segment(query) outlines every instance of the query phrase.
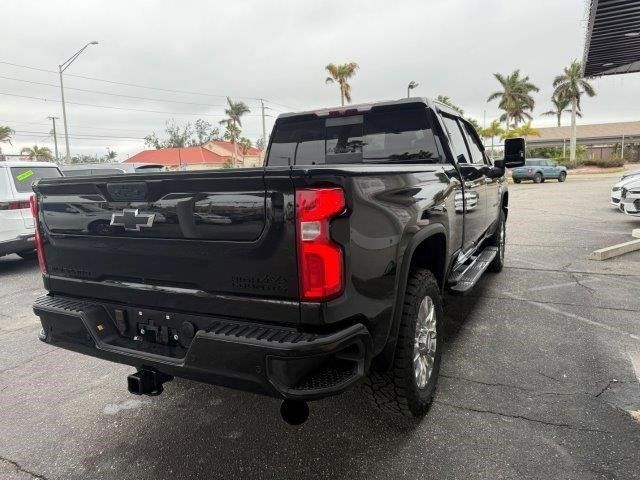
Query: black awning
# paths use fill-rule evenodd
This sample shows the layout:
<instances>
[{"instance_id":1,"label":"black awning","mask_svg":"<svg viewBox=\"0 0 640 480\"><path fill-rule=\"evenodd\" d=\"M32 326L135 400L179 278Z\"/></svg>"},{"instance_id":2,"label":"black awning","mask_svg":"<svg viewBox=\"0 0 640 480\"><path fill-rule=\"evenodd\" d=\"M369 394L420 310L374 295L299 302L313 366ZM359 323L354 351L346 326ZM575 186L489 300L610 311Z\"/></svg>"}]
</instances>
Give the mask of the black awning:
<instances>
[{"instance_id":1,"label":"black awning","mask_svg":"<svg viewBox=\"0 0 640 480\"><path fill-rule=\"evenodd\" d=\"M583 63L583 72L585 77L620 74L640 71L640 0L591 0L591 3Z\"/></svg>"}]
</instances>

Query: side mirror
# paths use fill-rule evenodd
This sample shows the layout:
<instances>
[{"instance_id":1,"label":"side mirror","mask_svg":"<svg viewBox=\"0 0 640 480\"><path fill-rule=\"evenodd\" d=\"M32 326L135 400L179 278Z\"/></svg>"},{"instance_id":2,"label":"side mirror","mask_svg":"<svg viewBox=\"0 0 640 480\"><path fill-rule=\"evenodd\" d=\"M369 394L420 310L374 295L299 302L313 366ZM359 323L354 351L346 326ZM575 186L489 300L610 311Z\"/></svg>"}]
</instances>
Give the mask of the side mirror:
<instances>
[{"instance_id":1,"label":"side mirror","mask_svg":"<svg viewBox=\"0 0 640 480\"><path fill-rule=\"evenodd\" d=\"M525 165L525 142L524 138L510 138L505 140L504 149L504 168L513 168L523 166Z\"/></svg>"}]
</instances>

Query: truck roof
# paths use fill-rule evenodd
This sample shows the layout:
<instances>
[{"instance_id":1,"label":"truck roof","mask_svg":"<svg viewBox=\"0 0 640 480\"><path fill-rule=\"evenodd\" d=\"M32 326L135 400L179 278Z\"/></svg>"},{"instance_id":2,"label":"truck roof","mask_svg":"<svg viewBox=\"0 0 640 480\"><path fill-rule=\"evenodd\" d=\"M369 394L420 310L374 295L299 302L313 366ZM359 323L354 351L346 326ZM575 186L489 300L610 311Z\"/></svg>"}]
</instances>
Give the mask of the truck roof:
<instances>
[{"instance_id":1,"label":"truck roof","mask_svg":"<svg viewBox=\"0 0 640 480\"><path fill-rule=\"evenodd\" d=\"M294 117L306 115L315 115L320 117L327 116L334 112L338 112L345 113L349 111L358 112L365 112L370 110L375 107L386 106L421 103L429 107L437 107L438 110L457 115L460 114L444 104L425 97L411 97L395 100L391 100L332 107L305 111L284 113L279 115L278 119Z\"/></svg>"}]
</instances>

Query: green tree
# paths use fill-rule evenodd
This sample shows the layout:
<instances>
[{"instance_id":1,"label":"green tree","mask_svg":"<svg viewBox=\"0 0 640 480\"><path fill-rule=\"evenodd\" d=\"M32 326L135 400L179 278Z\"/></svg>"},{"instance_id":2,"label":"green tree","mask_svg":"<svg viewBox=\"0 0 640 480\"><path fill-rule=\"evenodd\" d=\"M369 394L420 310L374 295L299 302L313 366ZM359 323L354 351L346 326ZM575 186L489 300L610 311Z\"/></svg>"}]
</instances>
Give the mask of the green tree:
<instances>
[{"instance_id":1,"label":"green tree","mask_svg":"<svg viewBox=\"0 0 640 480\"><path fill-rule=\"evenodd\" d=\"M515 129L514 130L517 136L523 137L523 138L527 139L531 136L541 137L540 131L532 126L531 121L530 121Z\"/></svg>"},{"instance_id":2,"label":"green tree","mask_svg":"<svg viewBox=\"0 0 640 480\"><path fill-rule=\"evenodd\" d=\"M189 146L200 146L210 141L217 140L221 140L219 128L212 126L208 121L201 119L197 119L194 125L194 137L189 140Z\"/></svg>"},{"instance_id":3,"label":"green tree","mask_svg":"<svg viewBox=\"0 0 640 480\"><path fill-rule=\"evenodd\" d=\"M464 115L464 111L458 106L451 101L450 97L442 95L438 95L435 100L451 108L457 112L461 115Z\"/></svg>"},{"instance_id":4,"label":"green tree","mask_svg":"<svg viewBox=\"0 0 640 480\"><path fill-rule=\"evenodd\" d=\"M553 109L546 111L540 115L547 116L555 116L557 120L557 126L561 128L561 118L563 113L570 113L573 111L571 109L567 108L571 103L569 99L559 98L554 94L551 99L551 103L553 104ZM577 111L575 115L581 118L582 116L581 112Z\"/></svg>"},{"instance_id":5,"label":"green tree","mask_svg":"<svg viewBox=\"0 0 640 480\"><path fill-rule=\"evenodd\" d=\"M240 147L240 151L242 155L243 164L244 166L244 163L245 157L247 153L252 146L252 144L251 140L245 137L240 137L238 140L238 146Z\"/></svg>"},{"instance_id":6,"label":"green tree","mask_svg":"<svg viewBox=\"0 0 640 480\"><path fill-rule=\"evenodd\" d=\"M491 138L491 146L492 152L494 149L494 141L495 137L501 137L505 133L501 126L500 120L493 120L489 126L481 130L481 136L484 138Z\"/></svg>"},{"instance_id":7,"label":"green tree","mask_svg":"<svg viewBox=\"0 0 640 480\"><path fill-rule=\"evenodd\" d=\"M260 150L264 150L265 148L265 142L263 138L261 137L256 141L255 146Z\"/></svg>"},{"instance_id":8,"label":"green tree","mask_svg":"<svg viewBox=\"0 0 640 480\"><path fill-rule=\"evenodd\" d=\"M571 128L570 151L570 163L576 163L576 121L577 113L581 111L580 98L585 92L590 98L596 95L594 88L581 76L581 62L577 60L573 60L569 66L564 68L563 74L554 77L553 85L555 89L553 95L558 98L562 98L571 102Z\"/></svg>"},{"instance_id":9,"label":"green tree","mask_svg":"<svg viewBox=\"0 0 640 480\"><path fill-rule=\"evenodd\" d=\"M47 147L40 147L35 145L32 147L24 147L21 151L21 155L25 155L31 160L36 160L43 159L49 162L53 157L51 150Z\"/></svg>"},{"instance_id":10,"label":"green tree","mask_svg":"<svg viewBox=\"0 0 640 480\"><path fill-rule=\"evenodd\" d=\"M159 139L155 132L145 137L145 145L158 149L167 148L179 148L186 147L193 135L193 128L190 122L181 127L175 120L168 120L165 125L165 131L166 137L163 139Z\"/></svg>"},{"instance_id":11,"label":"green tree","mask_svg":"<svg viewBox=\"0 0 640 480\"><path fill-rule=\"evenodd\" d=\"M12 145L11 141L11 137L13 133L13 131L10 127L6 126L0 126L0 144L4 143L8 143ZM1 152L2 151L0 147L0 154Z\"/></svg>"},{"instance_id":12,"label":"green tree","mask_svg":"<svg viewBox=\"0 0 640 480\"><path fill-rule=\"evenodd\" d=\"M540 88L531 83L528 76L520 77L520 70L516 70L509 75L503 75L499 73L494 73L494 76L501 86L501 90L494 92L488 97L487 102L499 99L499 108L506 112L499 118L505 122L507 132L511 126L511 121L516 128L518 123L527 119L531 119L530 111L532 111L535 105L535 101L531 95L532 92L538 92Z\"/></svg>"},{"instance_id":13,"label":"green tree","mask_svg":"<svg viewBox=\"0 0 640 480\"><path fill-rule=\"evenodd\" d=\"M325 70L330 74L325 78L325 83L338 83L340 91L341 105L344 106L345 100L350 103L351 101L351 86L348 82L355 74L359 67L357 63L353 62L342 64L337 65L332 63L325 66Z\"/></svg>"},{"instance_id":14,"label":"green tree","mask_svg":"<svg viewBox=\"0 0 640 480\"><path fill-rule=\"evenodd\" d=\"M159 138L155 131L145 137L145 146L152 147L157 149L168 148L180 148L190 146L199 146L211 140L217 140L221 139L219 129L213 126L207 121L201 119L197 119L194 126L189 122L183 125L179 125L173 119L166 122L163 138Z\"/></svg>"}]
</instances>

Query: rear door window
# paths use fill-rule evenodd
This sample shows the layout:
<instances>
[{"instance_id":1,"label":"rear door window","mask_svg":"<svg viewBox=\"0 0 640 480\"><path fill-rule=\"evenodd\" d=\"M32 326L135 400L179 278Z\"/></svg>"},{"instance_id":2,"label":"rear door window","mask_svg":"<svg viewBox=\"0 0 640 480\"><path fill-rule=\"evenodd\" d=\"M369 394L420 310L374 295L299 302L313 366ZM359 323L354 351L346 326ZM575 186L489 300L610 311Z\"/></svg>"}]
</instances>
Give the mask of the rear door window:
<instances>
[{"instance_id":1,"label":"rear door window","mask_svg":"<svg viewBox=\"0 0 640 480\"><path fill-rule=\"evenodd\" d=\"M442 158L424 108L412 108L410 109L395 109L375 110L358 115L342 117L282 120L276 127L269 153L268 165L295 165L367 163L401 163L405 162L418 163L439 163Z\"/></svg>"},{"instance_id":2,"label":"rear door window","mask_svg":"<svg viewBox=\"0 0 640 480\"><path fill-rule=\"evenodd\" d=\"M443 120L456 156L456 161L461 164L470 163L470 155L463 135L457 120L453 117L443 115Z\"/></svg>"},{"instance_id":3,"label":"rear door window","mask_svg":"<svg viewBox=\"0 0 640 480\"><path fill-rule=\"evenodd\" d=\"M22 193L30 193L32 190L32 184L37 180L44 178L61 177L62 175L57 167L11 167L10 169L12 178L17 192Z\"/></svg>"},{"instance_id":4,"label":"rear door window","mask_svg":"<svg viewBox=\"0 0 640 480\"><path fill-rule=\"evenodd\" d=\"M482 149L481 145L477 139L475 132L470 124L461 121L460 123L464 131L465 135L468 145L471 157L471 162L478 165L482 165L485 163Z\"/></svg>"}]
</instances>

